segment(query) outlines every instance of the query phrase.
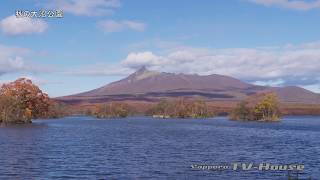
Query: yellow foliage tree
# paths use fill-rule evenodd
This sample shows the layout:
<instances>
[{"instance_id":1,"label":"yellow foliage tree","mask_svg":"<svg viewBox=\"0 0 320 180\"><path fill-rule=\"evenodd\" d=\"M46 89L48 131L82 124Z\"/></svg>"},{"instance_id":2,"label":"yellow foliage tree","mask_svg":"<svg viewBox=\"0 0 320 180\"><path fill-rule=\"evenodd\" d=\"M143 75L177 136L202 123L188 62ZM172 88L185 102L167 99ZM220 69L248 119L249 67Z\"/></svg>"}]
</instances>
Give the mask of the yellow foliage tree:
<instances>
[{"instance_id":1,"label":"yellow foliage tree","mask_svg":"<svg viewBox=\"0 0 320 180\"><path fill-rule=\"evenodd\" d=\"M273 121L277 121L281 118L280 117L279 103L277 95L273 93L262 93L264 94L259 94L249 98L244 101L240 102L233 110L230 115L230 119L235 120L250 120Z\"/></svg>"},{"instance_id":2,"label":"yellow foliage tree","mask_svg":"<svg viewBox=\"0 0 320 180\"><path fill-rule=\"evenodd\" d=\"M280 119L280 115L279 104L277 96L273 93L269 94L267 94L265 98L255 106L254 111L255 117L257 120L272 121L276 121Z\"/></svg>"}]
</instances>

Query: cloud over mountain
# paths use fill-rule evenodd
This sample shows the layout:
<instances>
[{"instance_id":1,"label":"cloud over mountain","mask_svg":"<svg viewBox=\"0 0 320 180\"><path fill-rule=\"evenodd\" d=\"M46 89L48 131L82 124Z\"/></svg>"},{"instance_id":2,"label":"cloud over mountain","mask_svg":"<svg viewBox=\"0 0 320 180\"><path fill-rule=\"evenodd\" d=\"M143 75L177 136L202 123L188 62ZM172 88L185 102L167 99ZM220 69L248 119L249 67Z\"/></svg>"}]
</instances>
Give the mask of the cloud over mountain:
<instances>
[{"instance_id":1,"label":"cloud over mountain","mask_svg":"<svg viewBox=\"0 0 320 180\"><path fill-rule=\"evenodd\" d=\"M319 83L320 71L320 50L319 52L320 44L316 42L296 46L294 45L287 45L283 47L253 48L214 49L182 47L172 50L165 54L156 54L150 51L142 52L129 53L127 57L122 61L122 65L133 68L144 66L160 71L180 73L187 73L191 74L195 73L204 75L213 74L221 74L235 77L252 82L259 81L279 81L283 84L294 84L307 85Z\"/></svg>"}]
</instances>

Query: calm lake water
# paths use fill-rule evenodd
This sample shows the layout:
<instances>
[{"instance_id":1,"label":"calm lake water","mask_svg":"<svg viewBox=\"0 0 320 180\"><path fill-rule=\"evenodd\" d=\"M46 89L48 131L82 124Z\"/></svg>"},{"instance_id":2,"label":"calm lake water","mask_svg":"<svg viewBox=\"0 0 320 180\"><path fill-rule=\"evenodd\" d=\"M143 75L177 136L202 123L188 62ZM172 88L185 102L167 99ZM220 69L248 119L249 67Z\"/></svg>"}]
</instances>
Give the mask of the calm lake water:
<instances>
[{"instance_id":1,"label":"calm lake water","mask_svg":"<svg viewBox=\"0 0 320 180\"><path fill-rule=\"evenodd\" d=\"M222 165L237 162L243 163L302 164L306 166L299 177L320 179L320 117L297 116L284 118L282 122L274 123L240 122L230 121L223 117L203 120L197 119L153 119L146 117L136 117L124 119L100 120L90 117L74 116L62 119L50 120L37 120L32 124L0 127L0 179L218 179L234 180L257 179L287 179L287 172L275 171L260 171L254 168L248 171L238 170L200 170L191 168L193 164Z\"/></svg>"}]
</instances>

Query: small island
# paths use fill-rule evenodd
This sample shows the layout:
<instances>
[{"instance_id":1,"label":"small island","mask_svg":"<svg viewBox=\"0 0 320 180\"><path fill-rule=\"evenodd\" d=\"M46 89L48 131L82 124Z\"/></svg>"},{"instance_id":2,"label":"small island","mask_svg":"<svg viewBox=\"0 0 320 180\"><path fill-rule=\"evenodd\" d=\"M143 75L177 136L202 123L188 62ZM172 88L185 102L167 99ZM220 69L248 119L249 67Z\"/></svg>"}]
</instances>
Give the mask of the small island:
<instances>
[{"instance_id":1,"label":"small island","mask_svg":"<svg viewBox=\"0 0 320 180\"><path fill-rule=\"evenodd\" d=\"M213 117L214 113L209 110L208 106L204 100L200 99L193 99L179 98L171 100L163 99L158 103L148 110L147 115L150 115L155 118L206 118Z\"/></svg>"},{"instance_id":2,"label":"small island","mask_svg":"<svg viewBox=\"0 0 320 180\"><path fill-rule=\"evenodd\" d=\"M281 116L278 97L273 93L261 93L263 94L258 94L250 97L245 100L241 101L233 110L230 114L230 119L233 120L256 121L262 121L271 122L280 121L281 117Z\"/></svg>"},{"instance_id":3,"label":"small island","mask_svg":"<svg viewBox=\"0 0 320 180\"><path fill-rule=\"evenodd\" d=\"M97 105L92 112L90 109L88 113L87 111L87 115L95 116L96 117L101 119L110 118L125 118L129 116L134 114L134 111L132 107L125 103L116 102L112 102L110 103Z\"/></svg>"}]
</instances>

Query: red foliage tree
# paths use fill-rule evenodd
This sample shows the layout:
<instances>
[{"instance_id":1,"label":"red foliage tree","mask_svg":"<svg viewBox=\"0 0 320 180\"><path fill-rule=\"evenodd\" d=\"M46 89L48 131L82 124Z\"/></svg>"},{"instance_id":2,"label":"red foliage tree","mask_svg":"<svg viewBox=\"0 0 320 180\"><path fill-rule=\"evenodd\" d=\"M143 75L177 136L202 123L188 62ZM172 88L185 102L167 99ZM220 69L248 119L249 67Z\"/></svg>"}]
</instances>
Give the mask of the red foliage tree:
<instances>
[{"instance_id":1,"label":"red foliage tree","mask_svg":"<svg viewBox=\"0 0 320 180\"><path fill-rule=\"evenodd\" d=\"M15 81L7 84L2 85L1 89L0 90L0 96L9 97L15 98L18 103L19 101L19 107L23 110L25 111L25 115L31 118L37 119L36 118L46 117L49 110L50 102L50 100L47 94L42 92L39 88L39 87L33 84L31 80L24 78L20 78Z\"/></svg>"}]
</instances>

